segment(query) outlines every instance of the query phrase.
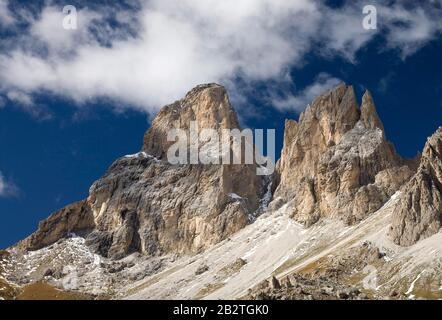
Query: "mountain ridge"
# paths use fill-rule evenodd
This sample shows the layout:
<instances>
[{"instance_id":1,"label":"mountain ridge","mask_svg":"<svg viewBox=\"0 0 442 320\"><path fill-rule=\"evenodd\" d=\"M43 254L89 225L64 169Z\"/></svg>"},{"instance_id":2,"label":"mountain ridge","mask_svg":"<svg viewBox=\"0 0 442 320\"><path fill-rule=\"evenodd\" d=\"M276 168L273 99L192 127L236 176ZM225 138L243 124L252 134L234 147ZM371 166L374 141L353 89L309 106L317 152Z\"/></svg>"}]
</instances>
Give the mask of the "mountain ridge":
<instances>
[{"instance_id":1,"label":"mountain ridge","mask_svg":"<svg viewBox=\"0 0 442 320\"><path fill-rule=\"evenodd\" d=\"M210 128L219 133L223 129L240 129L238 119L225 89L217 84L200 85L191 90L184 98L162 108L146 132L140 153L118 158L103 176L91 186L88 198L61 209L39 224L37 231L11 248L0 263L0 276L19 287L41 280L66 290L116 298L206 298L242 298L250 288L252 298L303 298L314 297L320 299L350 297L355 299L392 297L390 290L402 291L395 298L408 297L403 282L412 283L425 266L432 278L419 277L432 283L439 281L437 262L440 258L416 260L415 247L421 247L422 252L438 250L442 213L442 133L441 128L428 140L421 157L409 160L401 158L387 138L370 92L366 91L359 106L352 86L342 83L313 100L297 121L286 119L283 148L274 174L269 178L256 175L257 164L195 164L173 165L167 162L166 153L172 142L166 140L169 129L189 129L190 123L195 122L202 128ZM386 276L397 277L393 286L386 279L380 291L367 284L365 268L374 268L382 282ZM321 266L317 274L324 272L327 277L336 264L344 266L336 281L327 282L305 268L317 263ZM395 268L403 268L406 260L415 261L412 270L405 271L402 279L391 272ZM350 295L350 278L365 275L357 284L359 293ZM316 280L318 286L330 286L334 289L320 293L308 284ZM310 293L293 292L293 280ZM182 279L194 284L195 289L182 283ZM379 257L371 261L366 258L377 253ZM421 287L432 294L438 290ZM279 281L285 282L282 291Z\"/></svg>"}]
</instances>

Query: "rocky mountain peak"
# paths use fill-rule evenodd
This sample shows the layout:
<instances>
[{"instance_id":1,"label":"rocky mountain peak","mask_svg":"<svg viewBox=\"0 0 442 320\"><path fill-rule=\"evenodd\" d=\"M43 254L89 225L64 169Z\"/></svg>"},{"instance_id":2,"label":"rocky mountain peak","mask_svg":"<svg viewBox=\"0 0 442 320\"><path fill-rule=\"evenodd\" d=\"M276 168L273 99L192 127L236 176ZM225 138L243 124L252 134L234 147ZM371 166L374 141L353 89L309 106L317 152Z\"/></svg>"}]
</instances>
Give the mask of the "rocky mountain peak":
<instances>
[{"instance_id":1,"label":"rocky mountain peak","mask_svg":"<svg viewBox=\"0 0 442 320\"><path fill-rule=\"evenodd\" d=\"M411 170L405 166L391 144L385 140L382 123L377 114L371 95L368 91L364 94L361 109L359 109L353 87L341 84L314 100L300 116L299 123L287 120L283 148L280 160L277 165L278 185L271 206L277 208L283 203L288 203L294 219L308 226L324 216L337 216L350 223L358 221L380 208L388 199L411 175Z\"/></svg>"},{"instance_id":2,"label":"rocky mountain peak","mask_svg":"<svg viewBox=\"0 0 442 320\"><path fill-rule=\"evenodd\" d=\"M237 115L230 103L228 95L224 87L220 85L211 83L197 86L187 93L184 98L162 108L153 121L151 127L146 133L144 139L143 151L158 158L163 158L167 150L171 143L167 141L167 131L174 128L188 130L191 122L196 122L198 125L198 129L215 129L215 130L239 128L239 124Z\"/></svg>"},{"instance_id":3,"label":"rocky mountain peak","mask_svg":"<svg viewBox=\"0 0 442 320\"><path fill-rule=\"evenodd\" d=\"M398 244L406 246L412 245L421 239L428 237L438 232L442 225L442 127L440 127L426 142L421 158L420 164L416 173L412 178L402 189L400 200L394 210L390 232L390 237Z\"/></svg>"},{"instance_id":4,"label":"rocky mountain peak","mask_svg":"<svg viewBox=\"0 0 442 320\"><path fill-rule=\"evenodd\" d=\"M434 172L437 177L442 177L441 171L442 167L441 165L442 155L442 127L439 127L435 133L430 137L428 139L424 148L421 158L422 166L425 167Z\"/></svg>"},{"instance_id":5,"label":"rocky mountain peak","mask_svg":"<svg viewBox=\"0 0 442 320\"><path fill-rule=\"evenodd\" d=\"M371 93L367 90L366 90L362 98L361 111L361 115L360 120L364 125L367 129L373 129L378 128L382 130L383 133L384 131L384 127L377 113L373 100Z\"/></svg>"},{"instance_id":6,"label":"rocky mountain peak","mask_svg":"<svg viewBox=\"0 0 442 320\"><path fill-rule=\"evenodd\" d=\"M299 120L300 126L300 130L304 132L313 131L311 135L320 134L324 135L324 145L335 145L347 131L353 128L359 118L359 113L358 106L354 90L352 86L348 86L343 83L316 98L306 109L300 116Z\"/></svg>"}]
</instances>

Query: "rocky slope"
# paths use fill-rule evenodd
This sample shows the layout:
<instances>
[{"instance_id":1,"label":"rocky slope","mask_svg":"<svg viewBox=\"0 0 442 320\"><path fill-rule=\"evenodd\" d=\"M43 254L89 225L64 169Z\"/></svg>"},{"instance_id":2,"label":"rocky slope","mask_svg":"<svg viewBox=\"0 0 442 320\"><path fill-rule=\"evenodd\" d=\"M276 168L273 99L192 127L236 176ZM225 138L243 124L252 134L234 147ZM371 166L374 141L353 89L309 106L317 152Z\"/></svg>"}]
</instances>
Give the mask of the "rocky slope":
<instances>
[{"instance_id":1,"label":"rocky slope","mask_svg":"<svg viewBox=\"0 0 442 320\"><path fill-rule=\"evenodd\" d=\"M167 133L174 128L189 129L194 120L200 128L210 128L219 133L224 129L239 128L238 120L224 88L215 84L197 86L182 99L162 109L145 135L142 151L118 159L99 180L92 185L87 199L65 207L40 223L37 231L14 247L0 253L0 297L7 298L35 296L34 287L44 285L48 296L105 299L244 299L397 299L442 298L442 243L441 238L442 128L429 139L421 157L411 160L403 160L388 141L369 92L364 93L360 108L352 87L342 84L318 97L309 105L298 121L286 120L283 150L270 186L268 178L256 175L256 164L200 164L172 165L166 158L171 142L167 141ZM203 150L212 151L208 140L203 140ZM185 142L188 148L192 143L191 139Z\"/></svg>"}]
</instances>

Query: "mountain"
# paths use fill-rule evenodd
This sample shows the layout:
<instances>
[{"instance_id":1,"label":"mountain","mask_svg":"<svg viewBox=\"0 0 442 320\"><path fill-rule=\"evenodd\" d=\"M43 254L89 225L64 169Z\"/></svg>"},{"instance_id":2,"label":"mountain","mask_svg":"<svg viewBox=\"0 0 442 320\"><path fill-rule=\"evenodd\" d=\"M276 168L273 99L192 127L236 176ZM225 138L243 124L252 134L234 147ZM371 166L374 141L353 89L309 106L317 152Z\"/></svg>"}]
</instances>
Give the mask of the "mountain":
<instances>
[{"instance_id":1,"label":"mountain","mask_svg":"<svg viewBox=\"0 0 442 320\"><path fill-rule=\"evenodd\" d=\"M400 201L394 211L392 224L390 234L392 238L397 244L405 246L413 245L421 239L426 238L435 234L441 229L442 219L442 127L440 127L428 140L424 148L419 167L417 171L410 181L404 186Z\"/></svg>"},{"instance_id":2,"label":"mountain","mask_svg":"<svg viewBox=\"0 0 442 320\"><path fill-rule=\"evenodd\" d=\"M185 98L163 108L154 120L151 127L146 133L142 151L134 155L129 155L117 160L109 169L105 175L91 186L88 198L59 211L40 224L38 230L19 245L26 250L34 250L43 248L72 233L84 235L88 247L102 256L118 259L134 252L150 255L157 255L171 252L180 253L197 253L226 238L245 226L259 207L259 200L265 191L264 181L258 176L254 165L171 165L167 160L167 150L174 143L167 141L167 130L174 128L189 129L191 122L196 122L202 128L210 128L220 131L224 129L239 129L237 116L230 104L225 89L218 85L210 84L197 87L188 93Z\"/></svg>"},{"instance_id":3,"label":"mountain","mask_svg":"<svg viewBox=\"0 0 442 320\"><path fill-rule=\"evenodd\" d=\"M316 98L300 116L299 121L287 120L285 124L284 145L274 173L270 176L257 175L258 163L224 164L213 154L214 146L210 138L192 136L192 129L208 128L220 136L227 129L241 129L225 89L216 83L195 87L182 99L162 108L146 133L141 152L117 159L104 175L91 186L88 198L59 210L41 223L33 234L16 245L0 252L0 296L7 299L39 297L38 288L44 287L45 297L81 299L148 299L152 298L215 299L365 299L440 298L442 247L441 237L442 133L441 128L429 139L421 156L414 159L402 159L388 140L370 93L365 91L359 108L353 87L342 84ZM167 138L171 131L176 133L191 132L178 147L183 149L188 163L171 164L168 153L175 143ZM200 148L210 163L191 163L194 140L200 140ZM222 155L235 153L233 140L228 140L227 149L222 149Z\"/></svg>"}]
</instances>

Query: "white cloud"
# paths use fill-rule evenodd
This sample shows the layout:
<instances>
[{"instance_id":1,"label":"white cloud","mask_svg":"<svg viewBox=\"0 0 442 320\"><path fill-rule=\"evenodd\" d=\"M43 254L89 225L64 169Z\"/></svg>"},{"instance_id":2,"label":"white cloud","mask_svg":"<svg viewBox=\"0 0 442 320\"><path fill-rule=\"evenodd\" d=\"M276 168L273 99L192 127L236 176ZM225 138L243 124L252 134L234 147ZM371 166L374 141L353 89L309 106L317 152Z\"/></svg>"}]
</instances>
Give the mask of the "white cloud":
<instances>
[{"instance_id":1,"label":"white cloud","mask_svg":"<svg viewBox=\"0 0 442 320\"><path fill-rule=\"evenodd\" d=\"M343 7L338 10L324 10L323 28L322 28L325 44L322 48L323 53L327 55L334 55L339 54L350 61L354 62L355 54L371 40L376 36L381 35L386 38L386 46L390 49L398 49L403 59L414 53L428 42L436 38L442 32L442 23L440 17L442 13L441 6L442 2L429 4L424 1L412 3L411 1L394 1L388 5L383 1L379 1L375 0L369 3L362 0L357 1L348 1ZM363 15L362 9L366 4L374 5L377 12L377 30L365 30L362 26Z\"/></svg>"},{"instance_id":2,"label":"white cloud","mask_svg":"<svg viewBox=\"0 0 442 320\"><path fill-rule=\"evenodd\" d=\"M85 44L90 42L90 35L87 28L92 22L95 19L100 18L100 15L84 8L78 18L79 30L66 30L62 29L62 21L65 16L59 8L51 6L43 8L39 18L32 23L30 30L30 35L35 39L39 40L48 47L49 50L54 51L53 54L67 52L74 49L79 44L85 45Z\"/></svg>"},{"instance_id":3,"label":"white cloud","mask_svg":"<svg viewBox=\"0 0 442 320\"><path fill-rule=\"evenodd\" d=\"M312 102L313 99L328 90L336 86L343 81L324 73L318 76L314 83L311 84L305 88L297 95L289 94L288 96L282 97L270 96L270 103L274 106L279 110L284 111L295 111L299 112L304 110L307 105Z\"/></svg>"},{"instance_id":4,"label":"white cloud","mask_svg":"<svg viewBox=\"0 0 442 320\"><path fill-rule=\"evenodd\" d=\"M362 24L363 16L362 11L363 5L356 2L350 2L352 3L339 10L327 10L324 16L323 25L323 37L321 41L327 44L322 47L322 53L331 56L339 55L354 63L355 53L366 44L376 35L376 31L363 29Z\"/></svg>"},{"instance_id":5,"label":"white cloud","mask_svg":"<svg viewBox=\"0 0 442 320\"><path fill-rule=\"evenodd\" d=\"M12 182L6 180L2 172L0 170L0 197L8 197L17 195L18 189Z\"/></svg>"},{"instance_id":6,"label":"white cloud","mask_svg":"<svg viewBox=\"0 0 442 320\"><path fill-rule=\"evenodd\" d=\"M96 97L105 96L150 111L179 97L191 87L204 82L222 81L240 73L248 79L264 79L277 76L288 64L298 61L309 47L309 41L304 38L314 27L316 13L314 3L304 0L293 2L278 0L212 1L176 0L166 1L152 0L133 17L141 26L137 38L130 37L113 41L111 46L102 46L98 41L93 42L87 28L91 26L92 18L77 30L84 35L73 40L70 32L58 27L56 21L61 16L52 8L46 8L32 26L30 41L44 42L49 50L49 57L20 47L0 56L1 79L4 87L15 88L28 92L44 90L67 96L80 103ZM75 54L66 58L57 49L66 47L75 49ZM78 10L78 16L82 17L83 11ZM292 29L299 32L290 33Z\"/></svg>"},{"instance_id":7,"label":"white cloud","mask_svg":"<svg viewBox=\"0 0 442 320\"><path fill-rule=\"evenodd\" d=\"M347 4L341 9L330 9L318 1L308 0L289 1L285 0L151 0L142 3L139 10L119 8L118 13L108 7L78 10L79 25L77 30L63 30L61 24L62 15L61 9L52 5L45 7L39 15L30 19L30 27L25 35L16 35L15 44L0 54L0 91L6 93L12 91L30 95L44 91L72 99L80 105L93 99L104 97L109 98L119 103L153 113L161 106L180 97L194 85L209 82L223 82L235 87L235 79L239 76L249 82L257 81L278 80L290 67L299 65L307 53L319 44L323 55L340 55L353 62L356 52L370 41L378 33L364 30L362 26L362 2ZM380 5L377 12L385 17L383 29L387 34L388 47L401 49L409 53L436 35L440 24L422 22L430 15L424 8L410 12L398 4L390 8ZM107 21L112 16L125 27L118 27ZM407 20L407 30L396 23ZM382 20L378 17L378 23L382 26ZM301 104L299 99L292 104ZM417 17L410 17L416 11ZM326 86L327 82L317 84Z\"/></svg>"},{"instance_id":8,"label":"white cloud","mask_svg":"<svg viewBox=\"0 0 442 320\"><path fill-rule=\"evenodd\" d=\"M25 93L18 91L8 91L6 95L8 99L12 101L13 102L15 102L27 107L31 107L34 106L34 103L31 96Z\"/></svg>"},{"instance_id":9,"label":"white cloud","mask_svg":"<svg viewBox=\"0 0 442 320\"><path fill-rule=\"evenodd\" d=\"M427 10L423 7L418 7L413 10L407 10L403 7L397 4L392 7L381 7L380 15L386 19L387 23L387 43L390 48L396 48L400 49L402 57L405 58L414 53L428 42L437 37L442 30L442 22L440 18L442 13L441 9Z\"/></svg>"},{"instance_id":10,"label":"white cloud","mask_svg":"<svg viewBox=\"0 0 442 320\"><path fill-rule=\"evenodd\" d=\"M14 23L16 21L15 20L11 12L8 7L8 1L6 0L0 0L0 26L8 26Z\"/></svg>"},{"instance_id":11,"label":"white cloud","mask_svg":"<svg viewBox=\"0 0 442 320\"><path fill-rule=\"evenodd\" d=\"M29 114L36 119L42 121L51 119L52 115L50 111L44 106L42 106L34 102L32 95L22 91L16 90L11 90L6 93L6 97L13 105L18 106L24 111Z\"/></svg>"}]
</instances>

